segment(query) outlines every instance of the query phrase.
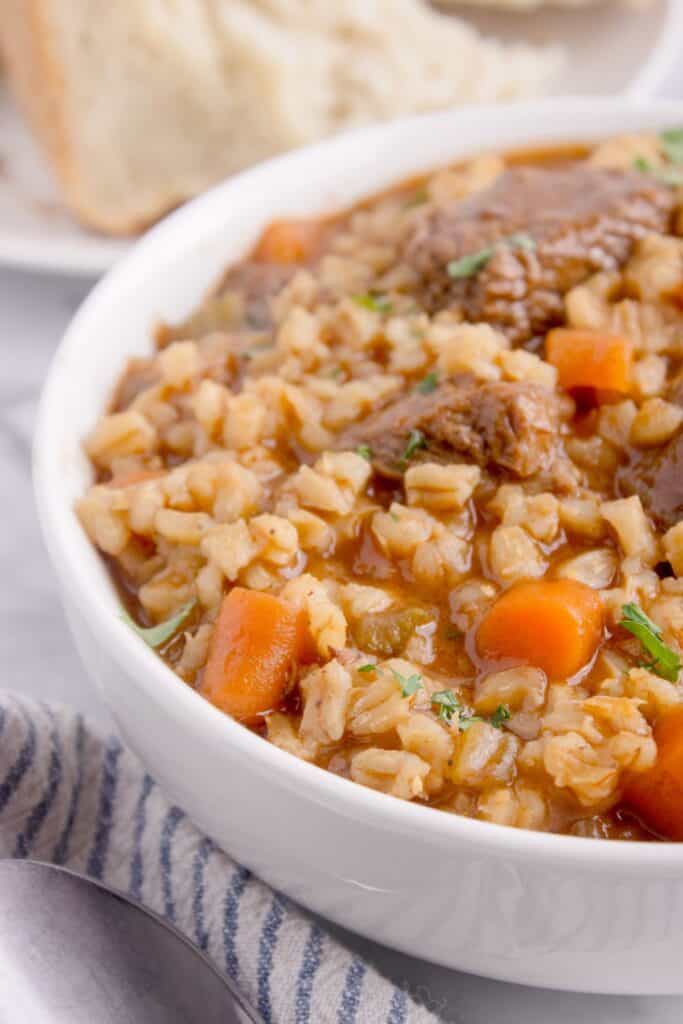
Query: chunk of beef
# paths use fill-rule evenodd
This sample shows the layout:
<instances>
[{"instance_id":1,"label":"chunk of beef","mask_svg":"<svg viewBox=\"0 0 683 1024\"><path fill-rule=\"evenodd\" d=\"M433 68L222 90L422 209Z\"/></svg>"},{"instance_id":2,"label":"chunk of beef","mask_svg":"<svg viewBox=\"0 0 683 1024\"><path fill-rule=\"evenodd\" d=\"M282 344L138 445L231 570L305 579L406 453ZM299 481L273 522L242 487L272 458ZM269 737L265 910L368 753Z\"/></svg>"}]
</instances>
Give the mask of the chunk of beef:
<instances>
[{"instance_id":1,"label":"chunk of beef","mask_svg":"<svg viewBox=\"0 0 683 1024\"><path fill-rule=\"evenodd\" d=\"M427 461L446 463L467 460L485 467L491 465L508 471L518 477L527 477L550 467L556 454L559 425L557 403L553 394L528 383L495 382L482 384L471 377L464 375L442 384L431 394L413 394L401 397L347 431L340 439L340 447L347 448L366 443L371 448L374 469L383 476L399 477L409 465ZM420 431L425 443L413 451L407 460L404 456L412 430Z\"/></svg>"},{"instance_id":2,"label":"chunk of beef","mask_svg":"<svg viewBox=\"0 0 683 1024\"><path fill-rule=\"evenodd\" d=\"M618 492L626 496L637 494L646 509L660 528L666 530L683 519L683 427L667 444L653 448L632 451L627 462L618 470L616 480ZM683 371L672 380L667 396L668 400L683 406Z\"/></svg>"},{"instance_id":3,"label":"chunk of beef","mask_svg":"<svg viewBox=\"0 0 683 1024\"><path fill-rule=\"evenodd\" d=\"M637 239L649 233L666 231L674 206L674 192L646 175L594 167L582 161L553 167L527 166L513 168L502 174L491 187L463 201L425 213L406 242L404 259L418 274L420 299L430 312L457 306L470 321L485 321L502 330L516 343L523 343L563 320L563 295L595 271L613 271L626 262ZM495 244L493 255L480 271L462 279L448 276L448 264L480 251ZM533 239L533 248L524 248L503 241L520 232Z\"/></svg>"},{"instance_id":4,"label":"chunk of beef","mask_svg":"<svg viewBox=\"0 0 683 1024\"><path fill-rule=\"evenodd\" d=\"M660 528L667 529L683 519L683 430L680 430L666 445L653 449L647 449L632 453L628 463L621 467L617 475L617 483L619 492L625 495L638 494L644 506Z\"/></svg>"},{"instance_id":5,"label":"chunk of beef","mask_svg":"<svg viewBox=\"0 0 683 1024\"><path fill-rule=\"evenodd\" d=\"M287 265L251 260L245 260L230 268L221 283L218 292L219 296L229 291L236 292L242 296L244 301L245 317L249 327L257 329L266 329L272 325L271 301L293 277L298 268L293 265Z\"/></svg>"},{"instance_id":6,"label":"chunk of beef","mask_svg":"<svg viewBox=\"0 0 683 1024\"><path fill-rule=\"evenodd\" d=\"M233 331L241 327L237 322L235 314L236 308L232 294L237 293L243 301L245 327L251 330L268 330L272 325L271 301L288 282L296 271L295 267L248 260L244 260L230 267L215 289L207 296L199 307L187 320L175 325L163 325L157 333L157 344L161 349L175 340L198 339L213 332Z\"/></svg>"}]
</instances>

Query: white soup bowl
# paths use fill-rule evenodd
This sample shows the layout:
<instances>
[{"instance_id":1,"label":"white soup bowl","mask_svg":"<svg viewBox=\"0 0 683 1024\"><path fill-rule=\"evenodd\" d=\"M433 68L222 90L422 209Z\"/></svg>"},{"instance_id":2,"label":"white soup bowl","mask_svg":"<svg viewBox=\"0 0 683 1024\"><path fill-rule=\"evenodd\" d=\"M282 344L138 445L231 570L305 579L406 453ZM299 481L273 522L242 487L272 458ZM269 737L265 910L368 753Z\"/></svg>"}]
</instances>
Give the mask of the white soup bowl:
<instances>
[{"instance_id":1,"label":"white soup bowl","mask_svg":"<svg viewBox=\"0 0 683 1024\"><path fill-rule=\"evenodd\" d=\"M35 442L35 482L40 518L78 649L126 739L171 798L236 859L303 905L362 935L437 963L501 979L573 990L620 993L683 993L683 845L615 842L522 831L459 817L380 794L296 759L229 719L187 686L121 621L119 601L103 563L79 525L73 505L92 479L81 443L104 410L128 359L151 351L153 326L160 318L173 321L189 315L227 264L243 255L269 221L277 217L329 213L416 173L486 150L599 138L623 132L651 131L683 122L683 105L662 102L570 99L436 114L366 129L278 158L234 178L181 209L149 233L91 293L69 327L55 357L43 393Z\"/></svg>"}]
</instances>

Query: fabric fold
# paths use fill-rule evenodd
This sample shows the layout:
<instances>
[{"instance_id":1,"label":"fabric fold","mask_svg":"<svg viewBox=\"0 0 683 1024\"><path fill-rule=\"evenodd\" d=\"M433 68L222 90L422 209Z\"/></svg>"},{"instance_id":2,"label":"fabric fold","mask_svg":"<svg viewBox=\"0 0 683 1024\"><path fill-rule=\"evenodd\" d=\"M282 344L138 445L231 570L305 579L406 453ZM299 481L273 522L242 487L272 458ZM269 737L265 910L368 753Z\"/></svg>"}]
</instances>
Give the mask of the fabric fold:
<instances>
[{"instance_id":1,"label":"fabric fold","mask_svg":"<svg viewBox=\"0 0 683 1024\"><path fill-rule=\"evenodd\" d=\"M407 992L386 980L369 964L346 949L283 895L273 891L196 829L182 809L170 803L136 757L115 736L103 737L75 712L6 693L0 696L0 856L52 861L123 891L169 920L231 977L267 1024L432 1024L438 1019L414 1002Z\"/></svg>"}]
</instances>

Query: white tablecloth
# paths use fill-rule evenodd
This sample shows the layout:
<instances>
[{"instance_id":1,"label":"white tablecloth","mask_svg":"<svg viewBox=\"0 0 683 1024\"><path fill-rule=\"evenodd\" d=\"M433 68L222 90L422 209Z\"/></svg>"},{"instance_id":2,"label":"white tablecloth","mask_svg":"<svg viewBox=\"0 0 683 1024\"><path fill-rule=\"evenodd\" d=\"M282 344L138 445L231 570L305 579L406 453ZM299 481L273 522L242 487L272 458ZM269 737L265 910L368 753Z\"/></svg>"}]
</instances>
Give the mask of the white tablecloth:
<instances>
[{"instance_id":1,"label":"white tablecloth","mask_svg":"<svg viewBox=\"0 0 683 1024\"><path fill-rule=\"evenodd\" d=\"M70 703L104 723L108 716L84 673L68 633L33 509L30 474L30 443L33 418L41 382L61 332L90 286L89 282L0 270L0 507L3 511L0 541L0 684L35 696ZM549 992L488 981L441 969L353 938L349 940L395 979L408 982L412 991L419 995L446 1020L467 1024L572 1024L624 1024L637 1021L646 1024L678 1024L683 1018L683 998L639 998L586 996ZM683 94L683 72L678 81L670 83L669 94Z\"/></svg>"}]
</instances>

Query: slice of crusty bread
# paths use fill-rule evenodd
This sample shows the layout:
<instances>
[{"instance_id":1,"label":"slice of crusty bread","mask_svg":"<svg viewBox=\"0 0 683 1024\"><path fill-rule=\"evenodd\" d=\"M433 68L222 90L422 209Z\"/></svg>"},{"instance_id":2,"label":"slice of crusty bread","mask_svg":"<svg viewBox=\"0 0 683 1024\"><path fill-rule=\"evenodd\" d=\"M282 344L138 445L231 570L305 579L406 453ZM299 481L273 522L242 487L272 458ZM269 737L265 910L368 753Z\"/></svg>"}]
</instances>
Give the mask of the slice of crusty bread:
<instances>
[{"instance_id":1,"label":"slice of crusty bread","mask_svg":"<svg viewBox=\"0 0 683 1024\"><path fill-rule=\"evenodd\" d=\"M481 37L469 25L434 11L422 0L103 0L2 0L0 39L11 83L60 180L68 203L86 223L113 234L137 231L181 201L236 170L272 154L365 121L465 102L527 95L540 91L559 64L558 51L521 46L506 47Z\"/></svg>"}]
</instances>

